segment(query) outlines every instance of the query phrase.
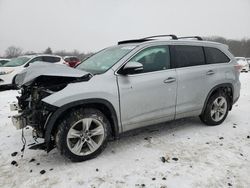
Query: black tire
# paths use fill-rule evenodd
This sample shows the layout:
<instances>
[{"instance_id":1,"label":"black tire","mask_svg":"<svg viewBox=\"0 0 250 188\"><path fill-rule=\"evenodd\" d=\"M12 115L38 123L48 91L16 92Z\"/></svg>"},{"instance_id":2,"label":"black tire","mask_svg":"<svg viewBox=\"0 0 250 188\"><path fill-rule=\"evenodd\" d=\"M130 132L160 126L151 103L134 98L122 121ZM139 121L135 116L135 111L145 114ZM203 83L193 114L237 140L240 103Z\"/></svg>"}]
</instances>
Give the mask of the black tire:
<instances>
[{"instance_id":1,"label":"black tire","mask_svg":"<svg viewBox=\"0 0 250 188\"><path fill-rule=\"evenodd\" d=\"M229 105L230 105L228 96L223 92L222 91L218 91L209 98L205 108L204 112L199 116L201 121L205 124L209 126L215 126L221 124L226 118L228 114L229 109ZM223 118L221 120L217 121L215 121L212 117L211 112L212 114L212 107L215 100L220 97L224 98L227 104L226 111Z\"/></svg>"},{"instance_id":2,"label":"black tire","mask_svg":"<svg viewBox=\"0 0 250 188\"><path fill-rule=\"evenodd\" d=\"M79 162L91 159L97 157L105 148L107 144L109 136L110 136L110 124L108 120L105 116L100 110L92 108L78 108L80 109L75 109L73 110L63 118L61 122L58 126L55 137L56 145L61 154L68 158L72 161L75 162ZM99 148L92 153L87 155L77 155L71 152L70 148L68 147L67 140L67 136L69 131L74 124L80 120L81 120L85 118L89 118L94 119L98 121L102 124L104 131L104 135L103 140Z\"/></svg>"}]
</instances>

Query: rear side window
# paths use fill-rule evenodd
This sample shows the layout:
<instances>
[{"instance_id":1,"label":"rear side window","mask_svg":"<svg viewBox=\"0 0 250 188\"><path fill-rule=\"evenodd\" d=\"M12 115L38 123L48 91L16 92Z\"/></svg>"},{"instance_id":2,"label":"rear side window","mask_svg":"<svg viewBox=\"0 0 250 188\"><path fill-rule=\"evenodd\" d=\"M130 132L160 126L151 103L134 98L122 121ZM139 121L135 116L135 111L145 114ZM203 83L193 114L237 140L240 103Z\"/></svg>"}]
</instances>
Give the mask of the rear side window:
<instances>
[{"instance_id":1,"label":"rear side window","mask_svg":"<svg viewBox=\"0 0 250 188\"><path fill-rule=\"evenodd\" d=\"M181 45L177 45L175 46L171 46L171 53L172 61L174 65L174 67L178 68L185 67L201 65L204 65L205 63L205 58L203 48L200 46L193 46Z\"/></svg>"},{"instance_id":2,"label":"rear side window","mask_svg":"<svg viewBox=\"0 0 250 188\"><path fill-rule=\"evenodd\" d=\"M229 62L230 60L223 52L216 48L208 47L203 48L205 49L206 58L207 64L225 63Z\"/></svg>"},{"instance_id":3,"label":"rear side window","mask_svg":"<svg viewBox=\"0 0 250 188\"><path fill-rule=\"evenodd\" d=\"M55 63L60 62L60 58L59 57L47 56L43 56L42 60L45 62Z\"/></svg>"},{"instance_id":4,"label":"rear side window","mask_svg":"<svg viewBox=\"0 0 250 188\"><path fill-rule=\"evenodd\" d=\"M76 57L70 57L63 59L67 62L76 61L74 62L81 61Z\"/></svg>"}]
</instances>

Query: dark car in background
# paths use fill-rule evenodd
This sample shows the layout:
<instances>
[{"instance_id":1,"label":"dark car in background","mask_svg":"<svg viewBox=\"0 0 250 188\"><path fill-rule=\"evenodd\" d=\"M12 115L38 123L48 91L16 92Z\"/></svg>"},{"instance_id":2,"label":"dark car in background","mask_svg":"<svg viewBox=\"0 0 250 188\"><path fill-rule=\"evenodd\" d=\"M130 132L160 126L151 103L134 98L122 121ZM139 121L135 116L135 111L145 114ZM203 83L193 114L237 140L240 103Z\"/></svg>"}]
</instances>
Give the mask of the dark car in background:
<instances>
[{"instance_id":1,"label":"dark car in background","mask_svg":"<svg viewBox=\"0 0 250 188\"><path fill-rule=\"evenodd\" d=\"M65 64L71 67L76 67L79 63L80 65L80 59L78 57L74 56L65 56L64 58Z\"/></svg>"}]
</instances>

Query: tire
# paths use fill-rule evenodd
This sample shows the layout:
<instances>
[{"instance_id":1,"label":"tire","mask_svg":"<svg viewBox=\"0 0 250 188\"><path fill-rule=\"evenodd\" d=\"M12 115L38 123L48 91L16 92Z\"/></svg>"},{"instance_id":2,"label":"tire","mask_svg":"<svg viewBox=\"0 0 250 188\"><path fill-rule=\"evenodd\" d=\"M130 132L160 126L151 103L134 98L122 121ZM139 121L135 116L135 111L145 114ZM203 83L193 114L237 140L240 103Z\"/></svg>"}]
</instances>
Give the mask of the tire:
<instances>
[{"instance_id":1,"label":"tire","mask_svg":"<svg viewBox=\"0 0 250 188\"><path fill-rule=\"evenodd\" d=\"M229 101L228 97L224 92L220 91L218 92L217 92L209 98L204 111L200 116L201 121L207 125L212 126L218 125L222 123L226 118L228 114L229 108ZM218 103L223 104L218 106Z\"/></svg>"},{"instance_id":2,"label":"tire","mask_svg":"<svg viewBox=\"0 0 250 188\"><path fill-rule=\"evenodd\" d=\"M105 148L110 134L110 124L108 120L102 112L96 109L92 108L81 108L73 110L63 118L57 129L55 137L56 145L61 154L68 158L74 162L79 162L87 160L94 158L100 154Z\"/></svg>"},{"instance_id":3,"label":"tire","mask_svg":"<svg viewBox=\"0 0 250 188\"><path fill-rule=\"evenodd\" d=\"M10 89L12 89L17 90L18 88L15 82L15 79L17 75L15 75L12 80L12 85L11 83Z\"/></svg>"}]
</instances>

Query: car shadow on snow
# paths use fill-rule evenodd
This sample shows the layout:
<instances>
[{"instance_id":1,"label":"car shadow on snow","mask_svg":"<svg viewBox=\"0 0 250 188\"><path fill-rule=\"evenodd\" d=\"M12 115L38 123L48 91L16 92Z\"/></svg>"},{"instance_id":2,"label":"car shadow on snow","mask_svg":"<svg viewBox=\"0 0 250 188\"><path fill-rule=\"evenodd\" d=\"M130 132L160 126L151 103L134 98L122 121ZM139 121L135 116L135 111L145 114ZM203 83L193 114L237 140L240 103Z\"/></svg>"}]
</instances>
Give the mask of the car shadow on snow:
<instances>
[{"instance_id":1,"label":"car shadow on snow","mask_svg":"<svg viewBox=\"0 0 250 188\"><path fill-rule=\"evenodd\" d=\"M119 140L109 141L108 146L101 155L102 156L109 155L109 153L113 153L115 149L116 153L120 151L121 152L126 148L132 148L138 146L138 144L140 145L142 140L149 140L153 138L154 139L165 137L169 137L170 139L174 136L178 135L178 133L188 132L187 133L187 138L189 134L189 130L194 130L198 127L203 128L201 127L208 128L196 117L193 117L189 118L185 118L159 124L152 125L137 129L132 130L125 133L121 134Z\"/></svg>"}]
</instances>

